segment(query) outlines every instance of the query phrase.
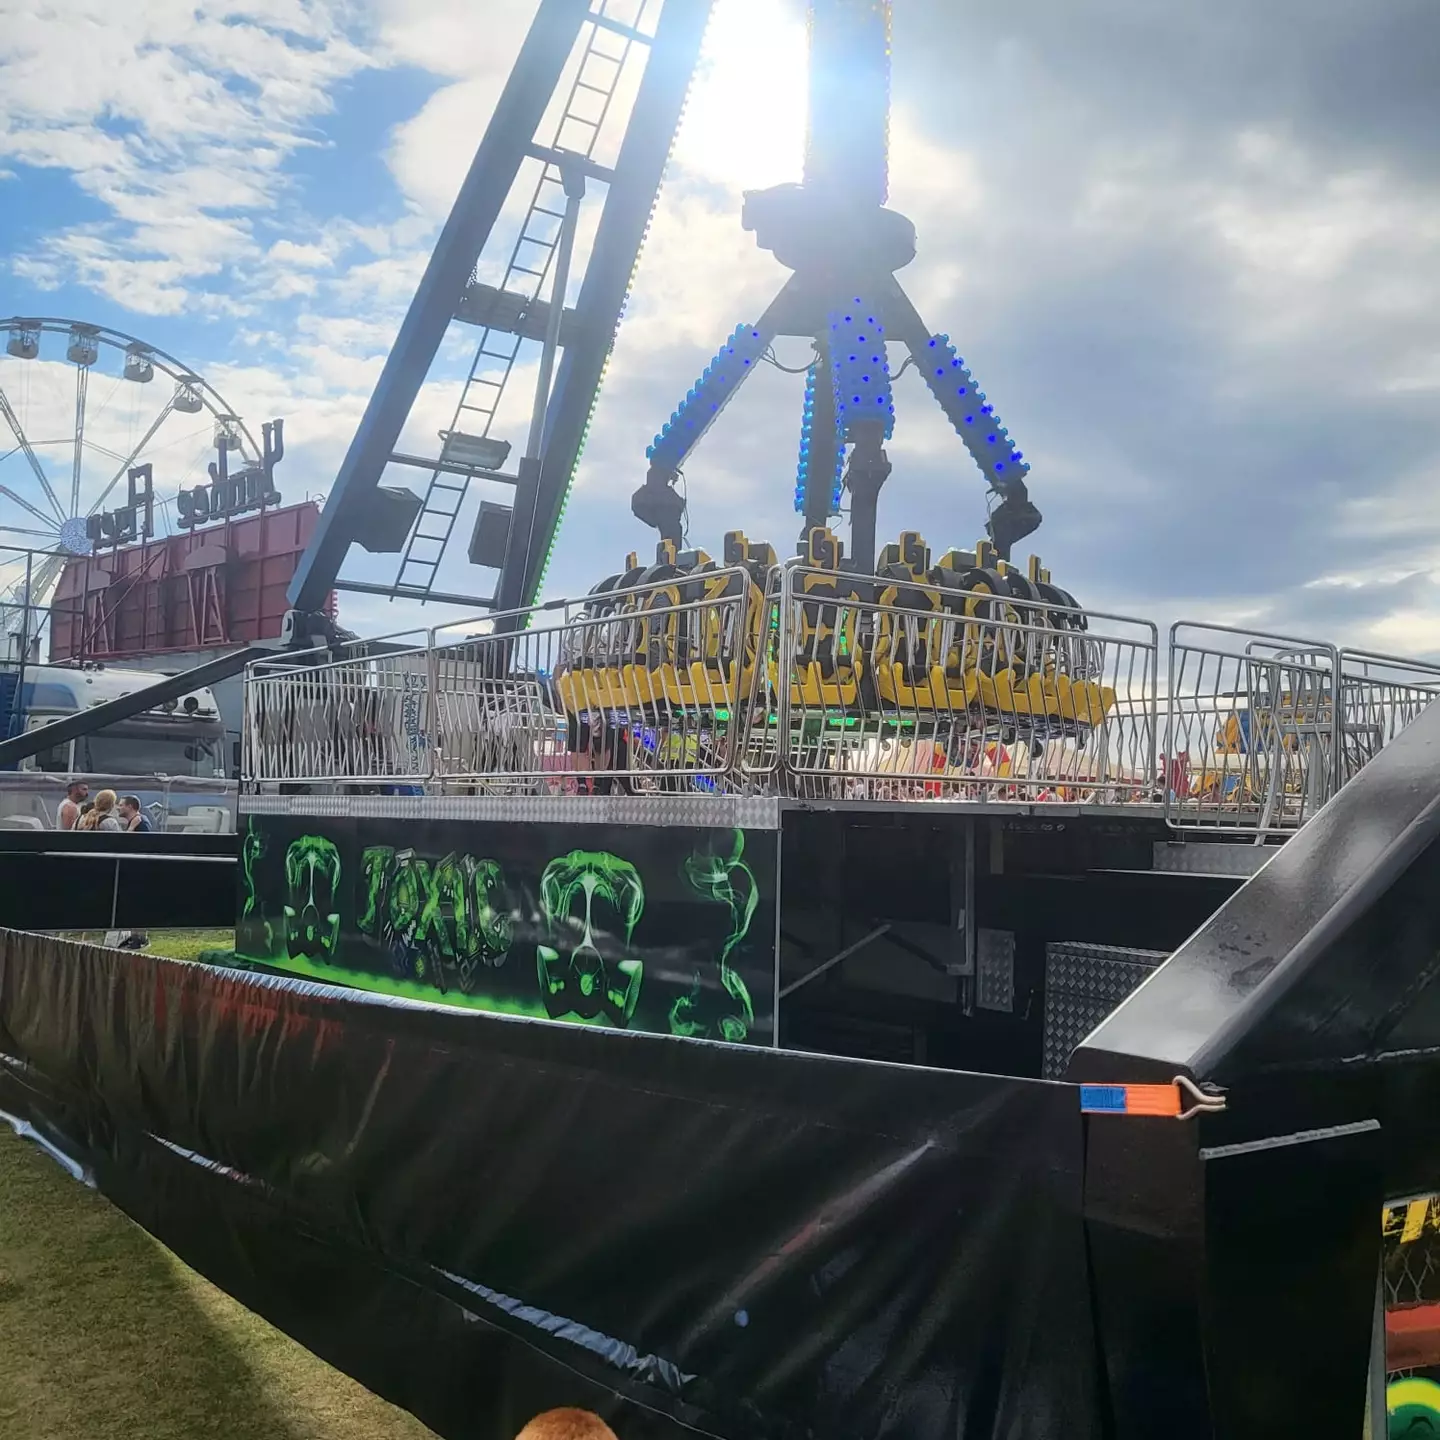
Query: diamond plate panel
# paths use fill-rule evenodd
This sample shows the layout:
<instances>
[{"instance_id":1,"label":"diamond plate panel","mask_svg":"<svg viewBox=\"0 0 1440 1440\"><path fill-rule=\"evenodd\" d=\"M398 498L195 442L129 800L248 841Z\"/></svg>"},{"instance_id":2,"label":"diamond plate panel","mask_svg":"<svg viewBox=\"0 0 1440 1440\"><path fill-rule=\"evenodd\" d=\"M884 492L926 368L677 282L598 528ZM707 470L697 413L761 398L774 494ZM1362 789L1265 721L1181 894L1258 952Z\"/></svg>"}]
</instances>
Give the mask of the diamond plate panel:
<instances>
[{"instance_id":1,"label":"diamond plate panel","mask_svg":"<svg viewBox=\"0 0 1440 1440\"><path fill-rule=\"evenodd\" d=\"M976 1002L979 1008L1007 1013L1014 1012L1014 968L1015 938L1013 932L980 928L976 937Z\"/></svg>"},{"instance_id":2,"label":"diamond plate panel","mask_svg":"<svg viewBox=\"0 0 1440 1440\"><path fill-rule=\"evenodd\" d=\"M1162 952L1075 942L1054 942L1046 946L1046 974L1042 1053L1042 1076L1047 1079L1061 1078L1074 1048L1168 957Z\"/></svg>"},{"instance_id":3,"label":"diamond plate panel","mask_svg":"<svg viewBox=\"0 0 1440 1440\"><path fill-rule=\"evenodd\" d=\"M252 813L362 818L585 823L648 826L683 826L758 829L779 829L779 801L769 797L663 795L659 796L565 796L541 797L465 796L282 795L258 794L240 796L240 816Z\"/></svg>"}]
</instances>

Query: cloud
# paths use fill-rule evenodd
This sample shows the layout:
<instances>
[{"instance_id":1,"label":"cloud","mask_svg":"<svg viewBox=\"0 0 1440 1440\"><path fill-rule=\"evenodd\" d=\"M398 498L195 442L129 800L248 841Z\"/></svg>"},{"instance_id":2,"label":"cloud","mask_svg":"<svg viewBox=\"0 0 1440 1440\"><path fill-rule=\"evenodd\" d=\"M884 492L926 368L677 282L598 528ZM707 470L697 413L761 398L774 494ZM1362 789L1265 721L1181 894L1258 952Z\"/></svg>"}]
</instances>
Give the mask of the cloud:
<instances>
[{"instance_id":1,"label":"cloud","mask_svg":"<svg viewBox=\"0 0 1440 1440\"><path fill-rule=\"evenodd\" d=\"M347 14L325 1L301 6L288 0L243 0L216 12L171 0L120 9L91 0L66 0L63 15L15 11L0 32L0 159L66 172L108 215L48 237L39 256L20 257L21 274L41 264L140 313L172 314L199 298L201 305L233 314L245 308L215 282L263 256L253 231L254 217L278 207L285 194L284 162L299 149L315 143L335 85L370 64L362 45L347 32ZM297 260L271 250L271 265Z\"/></svg>"},{"instance_id":2,"label":"cloud","mask_svg":"<svg viewBox=\"0 0 1440 1440\"><path fill-rule=\"evenodd\" d=\"M1165 620L1184 610L1392 646L1440 620L1433 579L1440 563L1440 277L1433 260L1440 237L1440 93L1427 76L1440 28L1431 0L1294 0L1175 9L1136 0L1027 0L976 23L952 3L916 0L896 12L891 202L918 223L919 257L900 277L930 325L953 336L1033 464L1032 493L1047 519L1034 542L1063 583L1089 602ZM22 17L0 37L0 163L69 173L107 218L54 227L12 261L12 277L33 289L76 284L178 326L198 314L215 320L195 360L247 415L290 415L287 486L321 489L334 474L522 40L534 0L464 7L449 0L376 0L362 8L249 0L225 19L166 0L122 21L92 0L64 0L64 21ZM551 567L551 585L582 591L649 536L628 514L648 440L736 322L757 317L785 275L738 225L741 191L798 177L803 156L803 17L798 2L720 0ZM712 550L734 524L790 550L800 379L762 370L686 465L692 539ZM895 472L881 497L881 535L918 525L937 549L972 542L984 522L984 483L913 374L899 382ZM436 81L378 142L367 186L318 214L292 172L321 145L341 147L335 96L364 69L419 67ZM455 325L406 436L424 454L450 422L477 335ZM523 348L496 431L523 446L535 358ZM479 268L490 279L504 262L528 194L516 192ZM460 558L446 565L450 588L485 584ZM779 344L787 364L805 359L803 340ZM1354 576L1335 557L1367 556Z\"/></svg>"}]
</instances>

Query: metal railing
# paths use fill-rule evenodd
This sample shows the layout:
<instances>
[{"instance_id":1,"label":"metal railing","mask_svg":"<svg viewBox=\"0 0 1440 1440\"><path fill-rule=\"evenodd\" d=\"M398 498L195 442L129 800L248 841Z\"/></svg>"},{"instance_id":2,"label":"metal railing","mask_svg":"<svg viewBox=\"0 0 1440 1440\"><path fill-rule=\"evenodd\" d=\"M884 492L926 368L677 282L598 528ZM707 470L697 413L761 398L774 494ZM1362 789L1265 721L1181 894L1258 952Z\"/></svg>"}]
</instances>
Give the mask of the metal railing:
<instances>
[{"instance_id":1,"label":"metal railing","mask_svg":"<svg viewBox=\"0 0 1440 1440\"><path fill-rule=\"evenodd\" d=\"M1440 692L1440 665L1369 652L1342 649L1339 653L1341 680L1339 781L1348 780L1419 715Z\"/></svg>"},{"instance_id":2,"label":"metal railing","mask_svg":"<svg viewBox=\"0 0 1440 1440\"><path fill-rule=\"evenodd\" d=\"M715 568L699 574L634 586L619 596L595 595L582 605L526 614L523 629L498 616L485 633L455 637L475 621L431 631L430 651L437 720L433 779L445 789L487 793L555 793L732 789L749 709L750 672L746 667L747 643L753 666L757 610L747 571Z\"/></svg>"},{"instance_id":3,"label":"metal railing","mask_svg":"<svg viewBox=\"0 0 1440 1440\"><path fill-rule=\"evenodd\" d=\"M704 792L777 795L836 802L969 801L1156 807L1173 826L1264 836L1294 830L1440 693L1440 666L1226 626L1180 622L1171 628L1164 668L1153 622L933 583L848 575L791 564L764 570L710 567L560 602L252 665L247 676L242 773L251 788L325 787L504 795Z\"/></svg>"},{"instance_id":4,"label":"metal railing","mask_svg":"<svg viewBox=\"0 0 1440 1440\"><path fill-rule=\"evenodd\" d=\"M928 585L861 580L796 566L786 569L778 606L780 619L766 669L774 737L752 751L767 765L773 785L808 798L887 800L912 798L1042 800L1124 803L1153 797L1155 769L1154 693L1158 632L1150 622Z\"/></svg>"},{"instance_id":5,"label":"metal railing","mask_svg":"<svg viewBox=\"0 0 1440 1440\"><path fill-rule=\"evenodd\" d=\"M420 783L431 774L429 727L433 692L427 631L414 631L340 647L336 658L322 659L327 652L312 652L282 660L262 660L247 667L242 738L242 775L284 783Z\"/></svg>"},{"instance_id":6,"label":"metal railing","mask_svg":"<svg viewBox=\"0 0 1440 1440\"><path fill-rule=\"evenodd\" d=\"M1178 622L1171 628L1163 752L1173 771L1165 796L1167 818L1180 825L1265 834L1295 829L1329 798L1338 784L1339 716L1334 701L1339 651L1332 645L1213 624Z\"/></svg>"}]
</instances>

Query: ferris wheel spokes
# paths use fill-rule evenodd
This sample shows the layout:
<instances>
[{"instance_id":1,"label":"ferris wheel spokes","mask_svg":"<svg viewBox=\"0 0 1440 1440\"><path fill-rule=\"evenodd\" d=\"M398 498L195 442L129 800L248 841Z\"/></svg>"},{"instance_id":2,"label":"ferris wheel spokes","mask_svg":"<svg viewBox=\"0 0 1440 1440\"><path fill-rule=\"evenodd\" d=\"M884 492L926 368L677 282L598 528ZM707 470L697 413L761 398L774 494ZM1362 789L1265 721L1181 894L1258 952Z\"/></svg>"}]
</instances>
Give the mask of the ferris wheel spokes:
<instances>
[{"instance_id":1,"label":"ferris wheel spokes","mask_svg":"<svg viewBox=\"0 0 1440 1440\"><path fill-rule=\"evenodd\" d=\"M93 343L86 353L90 358L83 361L76 361L76 389L71 498L69 514L74 517L79 513L82 471L83 467L86 408L90 367L95 356ZM71 345L72 358L77 346Z\"/></svg>"},{"instance_id":2,"label":"ferris wheel spokes","mask_svg":"<svg viewBox=\"0 0 1440 1440\"><path fill-rule=\"evenodd\" d=\"M220 471L231 458L246 472L263 464L260 447L223 398L193 369L148 343L106 327L74 320L18 317L0 320L0 330L8 331L0 358L0 399L0 413L15 441L15 449L0 453L0 495L24 513L12 515L24 524L10 525L0 516L0 530L54 547L58 557L52 566L49 557L32 574L31 592L38 602L56 577L66 554L90 554L94 519L133 468L161 449L175 466L174 444L198 445L196 456L178 465L183 472L203 461L211 440L220 451ZM171 416L207 415L214 433L201 442L198 435L158 436ZM60 367L45 358L46 336L61 340L64 359L74 368L73 397L66 396ZM37 452L51 447L69 447L69 487L64 501L56 461ZM22 364L40 361L40 386L33 389L29 375L9 385L7 358ZM90 373L96 365L116 382L100 402L90 404ZM158 379L170 389L156 414L140 395L142 387ZM67 410L74 416L70 435L54 440L34 439L37 423L42 433L54 433ZM129 415L117 414L110 402L127 390L131 399L117 408ZM103 359L111 350L120 353L114 370Z\"/></svg>"},{"instance_id":3,"label":"ferris wheel spokes","mask_svg":"<svg viewBox=\"0 0 1440 1440\"><path fill-rule=\"evenodd\" d=\"M0 388L0 411L17 442L18 449L22 452L55 511L57 528L59 523L64 517L64 513L40 462L22 428L2 388ZM25 507L38 514L32 506Z\"/></svg>"}]
</instances>

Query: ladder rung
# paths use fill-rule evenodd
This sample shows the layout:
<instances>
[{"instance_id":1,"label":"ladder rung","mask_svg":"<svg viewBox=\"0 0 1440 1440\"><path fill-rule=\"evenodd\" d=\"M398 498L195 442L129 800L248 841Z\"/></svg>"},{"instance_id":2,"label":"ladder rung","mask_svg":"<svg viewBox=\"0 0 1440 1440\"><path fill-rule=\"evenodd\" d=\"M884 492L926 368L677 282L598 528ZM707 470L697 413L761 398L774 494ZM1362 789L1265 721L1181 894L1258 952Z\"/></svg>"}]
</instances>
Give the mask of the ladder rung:
<instances>
[{"instance_id":1,"label":"ladder rung","mask_svg":"<svg viewBox=\"0 0 1440 1440\"><path fill-rule=\"evenodd\" d=\"M587 177L608 185L614 179L614 171L590 158L588 153L561 150L532 143L526 149L527 155L559 169L566 163L573 165ZM560 184L560 180L552 180L551 184Z\"/></svg>"},{"instance_id":2,"label":"ladder rung","mask_svg":"<svg viewBox=\"0 0 1440 1440\"><path fill-rule=\"evenodd\" d=\"M592 32L590 43L587 49L587 57L592 55L619 66L623 65L625 59L628 53L628 46L623 48L619 55L611 55L607 51L600 49L598 43L602 36L602 32L598 30Z\"/></svg>"},{"instance_id":3,"label":"ladder rung","mask_svg":"<svg viewBox=\"0 0 1440 1440\"><path fill-rule=\"evenodd\" d=\"M583 76L592 61L602 65L608 64L614 67L614 71L609 80L609 87L605 93L613 94L618 82L619 77L623 70L623 63L620 59L596 50L592 47L586 54L582 62L579 74Z\"/></svg>"},{"instance_id":4,"label":"ladder rung","mask_svg":"<svg viewBox=\"0 0 1440 1440\"><path fill-rule=\"evenodd\" d=\"M574 88L578 90L583 89L609 98L613 92L613 90L594 85L582 79L577 78Z\"/></svg>"},{"instance_id":5,"label":"ladder rung","mask_svg":"<svg viewBox=\"0 0 1440 1440\"><path fill-rule=\"evenodd\" d=\"M597 27L618 35L631 42L649 45L653 43L653 38L634 28L601 14L590 12L587 17Z\"/></svg>"}]
</instances>

